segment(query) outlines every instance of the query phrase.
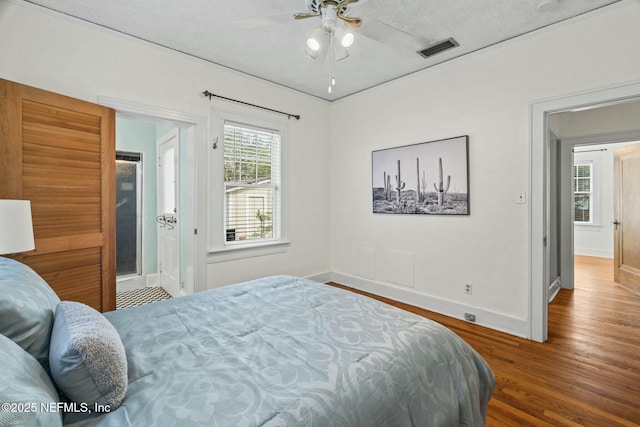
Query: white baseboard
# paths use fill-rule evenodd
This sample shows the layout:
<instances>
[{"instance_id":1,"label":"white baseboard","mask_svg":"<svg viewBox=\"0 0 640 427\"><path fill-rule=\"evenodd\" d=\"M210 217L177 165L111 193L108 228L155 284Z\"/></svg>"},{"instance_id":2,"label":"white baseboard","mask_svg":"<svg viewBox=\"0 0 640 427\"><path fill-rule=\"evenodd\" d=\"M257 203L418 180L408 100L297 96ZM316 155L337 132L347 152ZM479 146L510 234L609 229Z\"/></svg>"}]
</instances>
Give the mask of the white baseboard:
<instances>
[{"instance_id":1,"label":"white baseboard","mask_svg":"<svg viewBox=\"0 0 640 427\"><path fill-rule=\"evenodd\" d=\"M590 248L574 247L574 255L580 255L596 257L605 258L609 258L613 259L614 256L612 251L608 250L604 250L595 248Z\"/></svg>"},{"instance_id":2,"label":"white baseboard","mask_svg":"<svg viewBox=\"0 0 640 427\"><path fill-rule=\"evenodd\" d=\"M309 276L304 277L310 280L322 283L326 283L332 281L333 279L333 273L331 272L323 272L325 273L320 273Z\"/></svg>"},{"instance_id":3,"label":"white baseboard","mask_svg":"<svg viewBox=\"0 0 640 427\"><path fill-rule=\"evenodd\" d=\"M119 277L116 281L116 293L124 292L145 287L145 281L143 277L139 275L130 275L132 276Z\"/></svg>"},{"instance_id":4,"label":"white baseboard","mask_svg":"<svg viewBox=\"0 0 640 427\"><path fill-rule=\"evenodd\" d=\"M549 297L549 301L547 302L551 303L560 290L561 286L560 277L559 277L554 280L554 281L549 287L548 293Z\"/></svg>"},{"instance_id":5,"label":"white baseboard","mask_svg":"<svg viewBox=\"0 0 640 427\"><path fill-rule=\"evenodd\" d=\"M319 275L323 280L310 279L323 282L332 281L357 289L418 307L454 318L464 320L465 313L473 313L476 317L475 324L523 338L529 338L529 325L526 319L517 318L473 307L420 293L413 289L397 287L367 279L342 273L331 272ZM329 275L331 279L326 279Z\"/></svg>"},{"instance_id":6,"label":"white baseboard","mask_svg":"<svg viewBox=\"0 0 640 427\"><path fill-rule=\"evenodd\" d=\"M155 273L156 274L148 274L146 277L146 287L154 287L158 286L159 280L159 274Z\"/></svg>"}]
</instances>

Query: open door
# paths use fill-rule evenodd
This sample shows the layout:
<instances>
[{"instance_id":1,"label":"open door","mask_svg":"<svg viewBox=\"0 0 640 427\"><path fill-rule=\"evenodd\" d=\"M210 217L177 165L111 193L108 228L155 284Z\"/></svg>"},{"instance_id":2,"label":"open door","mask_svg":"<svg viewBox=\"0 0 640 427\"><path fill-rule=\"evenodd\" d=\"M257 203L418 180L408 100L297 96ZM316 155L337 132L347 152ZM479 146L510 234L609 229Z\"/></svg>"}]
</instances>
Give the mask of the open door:
<instances>
[{"instance_id":1,"label":"open door","mask_svg":"<svg viewBox=\"0 0 640 427\"><path fill-rule=\"evenodd\" d=\"M30 266L45 279L61 299L82 302L102 311L115 310L115 111L110 108L0 79L0 198L31 200L36 250L12 257Z\"/></svg>"},{"instance_id":2,"label":"open door","mask_svg":"<svg viewBox=\"0 0 640 427\"><path fill-rule=\"evenodd\" d=\"M614 158L614 281L636 293L640 293L640 143L614 151Z\"/></svg>"},{"instance_id":3,"label":"open door","mask_svg":"<svg viewBox=\"0 0 640 427\"><path fill-rule=\"evenodd\" d=\"M179 129L176 128L158 139L157 143L158 157L158 218L158 261L159 285L175 298L181 294L180 271L180 246L179 199Z\"/></svg>"},{"instance_id":4,"label":"open door","mask_svg":"<svg viewBox=\"0 0 640 427\"><path fill-rule=\"evenodd\" d=\"M546 226L546 241L545 256L547 295L547 301L550 303L560 290L561 284L561 266L560 257L561 206L559 202L559 198L561 193L561 177L559 172L561 161L560 140L550 129L549 134L548 149L544 151L548 161L549 171L545 177L546 191L549 197L545 199L546 210L549 214Z\"/></svg>"}]
</instances>

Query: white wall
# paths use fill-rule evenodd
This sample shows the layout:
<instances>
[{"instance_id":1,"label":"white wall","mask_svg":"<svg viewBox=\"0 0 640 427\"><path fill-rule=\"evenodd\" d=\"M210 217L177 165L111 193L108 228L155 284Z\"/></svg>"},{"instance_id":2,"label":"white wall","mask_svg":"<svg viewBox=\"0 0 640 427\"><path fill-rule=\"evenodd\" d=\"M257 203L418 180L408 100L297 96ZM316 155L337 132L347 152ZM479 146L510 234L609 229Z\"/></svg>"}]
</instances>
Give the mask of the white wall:
<instances>
[{"instance_id":1,"label":"white wall","mask_svg":"<svg viewBox=\"0 0 640 427\"><path fill-rule=\"evenodd\" d=\"M479 323L521 335L528 334L529 304L529 206L516 203L516 193L530 188L530 102L637 80L640 75L640 58L637 41L640 37L640 2L627 1L589 15L478 52L336 102L332 109L332 189L333 271L354 285L461 318L465 311L475 312ZM371 151L379 149L464 135L470 136L470 216L453 217L397 215L375 215L371 213ZM410 287L389 283L388 277L395 276L410 282ZM473 295L465 295L463 291L465 282L473 283Z\"/></svg>"},{"instance_id":2,"label":"white wall","mask_svg":"<svg viewBox=\"0 0 640 427\"><path fill-rule=\"evenodd\" d=\"M640 101L632 101L613 105L604 106L587 110L570 112L563 112L549 116L556 118L552 121L557 123L557 130L555 133L563 139L570 139L590 137L597 135L634 131L640 129Z\"/></svg>"},{"instance_id":3,"label":"white wall","mask_svg":"<svg viewBox=\"0 0 640 427\"><path fill-rule=\"evenodd\" d=\"M267 275L282 274L311 275L328 271L330 267L330 215L330 188L326 178L330 159L329 134L330 105L318 99L217 66L141 42L70 18L66 18L25 3L2 0L0 6L0 77L96 103L98 95L209 117L211 105L220 105L199 95L206 89L241 100L302 115L301 121L289 121L289 173L296 178L290 181L290 236L292 243L286 253L246 260L209 264L207 274L207 286L212 287Z\"/></svg>"}]
</instances>

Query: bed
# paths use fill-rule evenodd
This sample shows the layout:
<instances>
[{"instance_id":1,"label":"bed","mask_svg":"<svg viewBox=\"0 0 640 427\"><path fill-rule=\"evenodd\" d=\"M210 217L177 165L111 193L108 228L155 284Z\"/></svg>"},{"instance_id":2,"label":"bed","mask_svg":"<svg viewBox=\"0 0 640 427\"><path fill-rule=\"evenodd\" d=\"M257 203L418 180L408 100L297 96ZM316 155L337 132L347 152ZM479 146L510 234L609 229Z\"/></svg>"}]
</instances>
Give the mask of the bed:
<instances>
[{"instance_id":1,"label":"bed","mask_svg":"<svg viewBox=\"0 0 640 427\"><path fill-rule=\"evenodd\" d=\"M486 408L496 382L491 369L477 352L451 331L432 321L369 298L327 285L291 276L275 276L203 292L189 296L101 314L107 325L96 330L114 328L124 350L125 389L118 404L103 413L88 412L69 405L70 411L41 411L30 416L41 417L46 426L54 419L70 426L446 426L485 426ZM47 358L52 364L47 365L40 349L32 355L43 367L37 380L48 386L48 399L63 401L55 374L58 323L63 316L54 310ZM5 315L2 310L3 290L7 269L0 258L0 321ZM12 397L6 386L0 385L0 398L7 400ZM6 351L0 358L0 365L10 364Z\"/></svg>"}]
</instances>

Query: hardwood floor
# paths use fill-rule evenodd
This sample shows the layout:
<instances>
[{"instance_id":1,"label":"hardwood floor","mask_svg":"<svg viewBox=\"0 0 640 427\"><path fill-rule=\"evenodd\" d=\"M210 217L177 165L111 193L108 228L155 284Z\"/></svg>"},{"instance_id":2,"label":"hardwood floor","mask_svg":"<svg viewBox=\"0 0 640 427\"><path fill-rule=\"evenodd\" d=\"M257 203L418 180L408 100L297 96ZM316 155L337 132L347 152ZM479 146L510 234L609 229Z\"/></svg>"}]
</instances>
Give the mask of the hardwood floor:
<instances>
[{"instance_id":1,"label":"hardwood floor","mask_svg":"<svg viewBox=\"0 0 640 427\"><path fill-rule=\"evenodd\" d=\"M497 385L489 405L487 426L640 426L640 297L613 283L613 268L611 259L576 256L575 290L561 290L549 307L549 340L545 344L529 341L380 297L370 296L436 321L450 328L468 342L482 355L492 368L497 380Z\"/></svg>"}]
</instances>

